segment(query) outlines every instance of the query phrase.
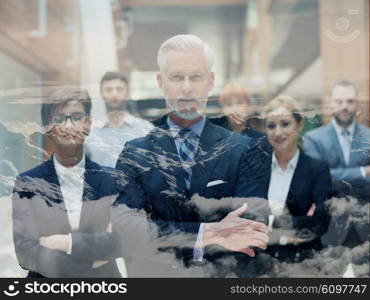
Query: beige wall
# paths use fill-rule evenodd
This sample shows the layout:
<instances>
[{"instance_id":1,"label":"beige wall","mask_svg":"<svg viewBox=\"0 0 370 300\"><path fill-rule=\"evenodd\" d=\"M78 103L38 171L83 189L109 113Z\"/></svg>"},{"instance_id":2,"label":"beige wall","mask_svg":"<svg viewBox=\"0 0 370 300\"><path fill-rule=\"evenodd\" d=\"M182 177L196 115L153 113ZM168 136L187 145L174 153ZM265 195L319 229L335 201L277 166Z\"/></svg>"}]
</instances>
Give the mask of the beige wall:
<instances>
[{"instance_id":1,"label":"beige wall","mask_svg":"<svg viewBox=\"0 0 370 300\"><path fill-rule=\"evenodd\" d=\"M341 79L347 79L353 81L357 85L359 92L359 99L362 105L358 118L361 123L369 124L369 24L369 9L367 0L354 0L350 1L344 0L320 0L320 22L321 53L323 66L324 94L323 104L324 108L323 112L328 120L330 114L327 106L330 89L333 81Z\"/></svg>"},{"instance_id":2,"label":"beige wall","mask_svg":"<svg viewBox=\"0 0 370 300\"><path fill-rule=\"evenodd\" d=\"M45 80L51 80L63 83L79 83L79 64L71 64L70 62L75 59L75 32L80 30L79 17L79 9L78 2L70 0L60 1L46 1L46 26L44 34L34 37L31 32L39 29L39 1L17 0L18 1L6 0L0 1L0 50L42 75Z\"/></svg>"}]
</instances>

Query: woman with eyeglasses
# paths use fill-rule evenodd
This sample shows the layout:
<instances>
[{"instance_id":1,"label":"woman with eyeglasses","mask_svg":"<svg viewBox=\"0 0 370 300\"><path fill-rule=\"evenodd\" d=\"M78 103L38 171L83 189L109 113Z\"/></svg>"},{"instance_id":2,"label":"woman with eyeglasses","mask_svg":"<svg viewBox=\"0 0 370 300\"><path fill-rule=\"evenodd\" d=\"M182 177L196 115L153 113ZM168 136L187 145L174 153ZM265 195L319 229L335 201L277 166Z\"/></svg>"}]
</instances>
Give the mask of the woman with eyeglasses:
<instances>
[{"instance_id":1,"label":"woman with eyeglasses","mask_svg":"<svg viewBox=\"0 0 370 300\"><path fill-rule=\"evenodd\" d=\"M261 166L261 173L264 174L265 196L270 207L269 225L272 230L267 252L280 261L287 262L299 262L312 256L314 252L322 249L320 238L327 230L330 218L326 201L331 197L331 180L329 168L325 162L314 159L306 155L300 145L300 132L303 126L303 116L297 102L289 96L279 96L267 104L265 111L265 119L267 138L258 145L260 151L256 158Z\"/></svg>"},{"instance_id":2,"label":"woman with eyeglasses","mask_svg":"<svg viewBox=\"0 0 370 300\"><path fill-rule=\"evenodd\" d=\"M115 188L113 170L98 165L84 155L84 141L90 130L91 121L90 114L92 104L88 92L80 88L74 87L57 87L51 89L42 104L41 115L46 134L51 142L54 152L49 160L18 176L15 185L13 195L13 227L15 248L19 264L25 269L29 270L28 277L121 277L115 259L120 252L111 235L110 214L110 207L115 198Z\"/></svg>"}]
</instances>

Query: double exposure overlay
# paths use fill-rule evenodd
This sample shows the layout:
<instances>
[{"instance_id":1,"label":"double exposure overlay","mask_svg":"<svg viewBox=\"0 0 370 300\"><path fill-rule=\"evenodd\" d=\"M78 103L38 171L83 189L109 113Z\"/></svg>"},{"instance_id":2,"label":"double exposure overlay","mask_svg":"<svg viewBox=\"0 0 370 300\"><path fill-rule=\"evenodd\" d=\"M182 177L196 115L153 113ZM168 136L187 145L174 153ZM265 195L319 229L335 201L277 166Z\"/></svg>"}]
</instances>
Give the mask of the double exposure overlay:
<instances>
[{"instance_id":1,"label":"double exposure overlay","mask_svg":"<svg viewBox=\"0 0 370 300\"><path fill-rule=\"evenodd\" d=\"M2 203L0 214L0 277L265 277L369 277L370 130L369 125L369 3L365 0L178 0L79 0L75 1L23 0L0 0L0 199Z\"/></svg>"}]
</instances>

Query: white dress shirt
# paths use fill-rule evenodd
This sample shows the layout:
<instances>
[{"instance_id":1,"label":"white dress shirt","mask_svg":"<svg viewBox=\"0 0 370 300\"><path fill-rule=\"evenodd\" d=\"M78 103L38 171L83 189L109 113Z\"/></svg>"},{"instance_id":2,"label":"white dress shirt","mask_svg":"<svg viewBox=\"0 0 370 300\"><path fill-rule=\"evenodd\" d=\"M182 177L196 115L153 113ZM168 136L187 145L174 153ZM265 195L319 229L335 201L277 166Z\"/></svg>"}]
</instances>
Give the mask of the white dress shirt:
<instances>
[{"instance_id":1,"label":"white dress shirt","mask_svg":"<svg viewBox=\"0 0 370 300\"><path fill-rule=\"evenodd\" d=\"M60 164L57 159L55 155L53 155L53 161L60 185L61 190L63 198L67 213L68 218L72 231L75 231L79 229L80 218L82 206L82 200L84 184L85 162L85 154L78 164L72 167L66 167ZM72 241L71 234L69 234L69 248L66 254L71 254L72 245Z\"/></svg>"},{"instance_id":2,"label":"white dress shirt","mask_svg":"<svg viewBox=\"0 0 370 300\"><path fill-rule=\"evenodd\" d=\"M293 175L297 165L299 156L299 148L295 154L288 163L286 170L281 169L278 163L275 152L273 152L272 157L271 170L271 174L268 193L268 202L272 212L275 215L281 215L283 212Z\"/></svg>"},{"instance_id":3,"label":"white dress shirt","mask_svg":"<svg viewBox=\"0 0 370 300\"><path fill-rule=\"evenodd\" d=\"M114 168L118 158L126 142L133 139L145 136L154 126L150 122L136 117L126 112L124 116L124 124L119 128L113 128L107 125L107 119L100 122L96 122L85 142L85 152L90 159L101 165Z\"/></svg>"}]
</instances>

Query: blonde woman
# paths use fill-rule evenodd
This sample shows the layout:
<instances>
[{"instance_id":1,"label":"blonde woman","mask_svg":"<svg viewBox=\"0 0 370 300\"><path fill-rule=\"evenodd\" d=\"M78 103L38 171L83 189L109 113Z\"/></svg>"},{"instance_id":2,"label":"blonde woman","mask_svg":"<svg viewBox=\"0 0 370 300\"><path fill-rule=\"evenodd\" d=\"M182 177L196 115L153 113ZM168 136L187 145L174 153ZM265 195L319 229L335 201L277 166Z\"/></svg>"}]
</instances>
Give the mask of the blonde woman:
<instances>
[{"instance_id":1,"label":"blonde woman","mask_svg":"<svg viewBox=\"0 0 370 300\"><path fill-rule=\"evenodd\" d=\"M265 119L267 140L259 145L261 151L259 156L264 176L265 191L271 211L270 220L270 226L272 230L268 252L274 257L282 261L296 262L301 261L311 256L314 250L322 249L320 238L327 230L330 219L326 205L326 201L331 197L331 179L329 169L325 162L311 158L304 153L300 146L300 135L303 125L303 116L297 102L289 96L279 96L268 103L265 109Z\"/></svg>"}]
</instances>

